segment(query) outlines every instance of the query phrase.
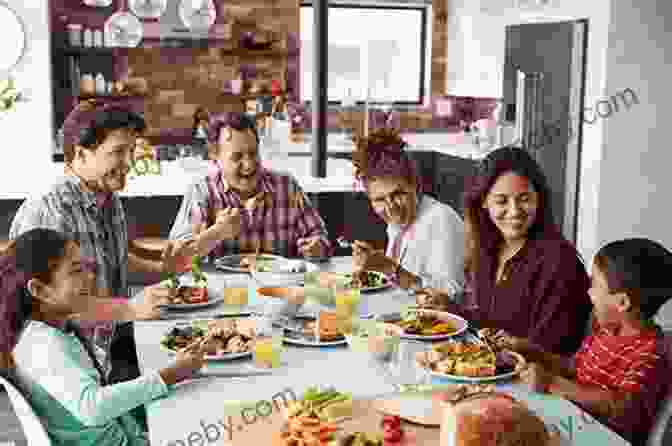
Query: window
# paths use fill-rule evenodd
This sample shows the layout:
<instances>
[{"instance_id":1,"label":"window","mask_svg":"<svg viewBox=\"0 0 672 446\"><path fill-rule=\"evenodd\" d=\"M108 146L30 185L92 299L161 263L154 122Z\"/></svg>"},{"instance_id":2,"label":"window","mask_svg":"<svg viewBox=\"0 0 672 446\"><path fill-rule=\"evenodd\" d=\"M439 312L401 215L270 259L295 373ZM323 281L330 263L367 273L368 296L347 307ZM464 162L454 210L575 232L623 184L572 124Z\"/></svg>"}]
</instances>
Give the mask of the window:
<instances>
[{"instance_id":1,"label":"window","mask_svg":"<svg viewBox=\"0 0 672 446\"><path fill-rule=\"evenodd\" d=\"M408 6L381 5L380 1L373 6L354 3L329 4L328 99L330 103L340 103L348 92L358 101L365 101L368 88L371 102L419 105L423 103L428 83L426 62L428 58L428 25L429 7L424 5ZM312 101L314 64L313 43L313 9L311 3L302 3L300 11L301 52L300 57L301 71L300 88L302 101Z\"/></svg>"}]
</instances>

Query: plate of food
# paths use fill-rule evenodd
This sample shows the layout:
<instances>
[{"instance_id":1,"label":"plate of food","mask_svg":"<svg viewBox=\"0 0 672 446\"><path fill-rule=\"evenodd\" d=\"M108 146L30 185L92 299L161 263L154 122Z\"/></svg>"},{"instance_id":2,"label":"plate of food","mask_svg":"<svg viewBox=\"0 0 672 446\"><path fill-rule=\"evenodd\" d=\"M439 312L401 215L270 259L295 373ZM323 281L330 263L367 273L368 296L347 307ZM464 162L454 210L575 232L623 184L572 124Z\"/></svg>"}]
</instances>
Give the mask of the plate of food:
<instances>
[{"instance_id":1,"label":"plate of food","mask_svg":"<svg viewBox=\"0 0 672 446\"><path fill-rule=\"evenodd\" d=\"M192 261L191 272L180 276L173 273L169 274L168 278L164 283L168 286L176 290L176 295L168 300L170 301L160 307L173 310L186 310L197 309L214 305L223 301L224 296L216 296L215 291L207 286L208 282L207 275L201 271L201 258L195 255Z\"/></svg>"},{"instance_id":2,"label":"plate of food","mask_svg":"<svg viewBox=\"0 0 672 446\"><path fill-rule=\"evenodd\" d=\"M484 344L463 341L459 342L449 342L434 346L431 350L418 353L416 359L418 365L428 370L431 375L458 381L478 383L509 379L515 376L525 368L527 363L523 356L513 351L503 350L496 353Z\"/></svg>"},{"instance_id":3,"label":"plate of food","mask_svg":"<svg viewBox=\"0 0 672 446\"><path fill-rule=\"evenodd\" d=\"M359 273L339 273L329 272L313 274L307 274L305 280L306 284L317 284L320 286L328 287L331 282L342 279L348 279L347 284L359 287L361 292L371 292L386 289L392 287L393 283L385 274L374 271L366 271Z\"/></svg>"},{"instance_id":4,"label":"plate of food","mask_svg":"<svg viewBox=\"0 0 672 446\"><path fill-rule=\"evenodd\" d=\"M226 256L215 259L214 264L217 269L223 270L228 272L243 273L249 273L254 267L254 265L260 266L261 264L263 270L263 264L268 262L281 260L288 261L290 260L283 257L271 254L262 254L248 253L246 254L242 254Z\"/></svg>"},{"instance_id":5,"label":"plate of food","mask_svg":"<svg viewBox=\"0 0 672 446\"><path fill-rule=\"evenodd\" d=\"M396 325L402 329L400 336L405 339L433 341L449 339L454 336L458 336L466 331L468 326L468 322L459 316L450 313L431 310L419 310L410 311L408 315L404 317L399 313L394 313L378 316L378 320Z\"/></svg>"},{"instance_id":6,"label":"plate of food","mask_svg":"<svg viewBox=\"0 0 672 446\"><path fill-rule=\"evenodd\" d=\"M190 324L179 324L174 327L161 338L161 348L173 354L182 349L200 343L206 351L205 359L223 361L251 356L255 332L252 321L248 320L223 320L199 322L194 322Z\"/></svg>"},{"instance_id":7,"label":"plate of food","mask_svg":"<svg viewBox=\"0 0 672 446\"><path fill-rule=\"evenodd\" d=\"M323 422L336 423L352 416L353 412L353 400L351 394L336 391L333 387L325 388L321 388L314 386L308 388L301 397L285 406L283 412L284 418L288 421L296 418L305 417L316 418Z\"/></svg>"},{"instance_id":8,"label":"plate of food","mask_svg":"<svg viewBox=\"0 0 672 446\"><path fill-rule=\"evenodd\" d=\"M351 279L351 284L360 288L360 292L370 292L390 288L393 284L391 280L384 274L376 271L361 271L363 272L345 274L344 276Z\"/></svg>"},{"instance_id":9,"label":"plate of food","mask_svg":"<svg viewBox=\"0 0 672 446\"><path fill-rule=\"evenodd\" d=\"M285 322L285 327L284 342L289 344L318 347L346 345L347 341L345 337L337 328L335 313L325 311L321 311L317 317L307 315L301 316L297 316Z\"/></svg>"}]
</instances>

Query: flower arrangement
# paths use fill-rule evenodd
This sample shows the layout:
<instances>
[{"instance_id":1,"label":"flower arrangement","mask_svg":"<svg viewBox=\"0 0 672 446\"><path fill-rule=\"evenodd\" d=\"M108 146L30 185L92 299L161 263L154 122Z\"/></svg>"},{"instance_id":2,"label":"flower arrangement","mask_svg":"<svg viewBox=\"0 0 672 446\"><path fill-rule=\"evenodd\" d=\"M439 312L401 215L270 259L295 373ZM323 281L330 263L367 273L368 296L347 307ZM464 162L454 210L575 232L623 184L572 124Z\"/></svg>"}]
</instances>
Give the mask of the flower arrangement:
<instances>
[{"instance_id":1,"label":"flower arrangement","mask_svg":"<svg viewBox=\"0 0 672 446\"><path fill-rule=\"evenodd\" d=\"M23 91L18 91L13 78L10 77L4 80L0 80L0 112L7 112L12 110L18 102L26 102L27 100L26 96Z\"/></svg>"}]
</instances>

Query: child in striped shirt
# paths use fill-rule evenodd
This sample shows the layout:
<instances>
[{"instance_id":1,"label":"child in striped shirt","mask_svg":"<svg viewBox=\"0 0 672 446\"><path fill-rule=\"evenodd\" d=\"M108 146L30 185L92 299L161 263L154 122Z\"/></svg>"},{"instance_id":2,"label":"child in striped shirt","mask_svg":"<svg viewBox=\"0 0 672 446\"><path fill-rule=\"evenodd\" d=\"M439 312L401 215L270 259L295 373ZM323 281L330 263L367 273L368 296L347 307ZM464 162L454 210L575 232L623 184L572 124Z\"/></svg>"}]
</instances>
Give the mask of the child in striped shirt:
<instances>
[{"instance_id":1,"label":"child in striped shirt","mask_svg":"<svg viewBox=\"0 0 672 446\"><path fill-rule=\"evenodd\" d=\"M603 247L595 257L589 294L593 304L593 333L585 338L579 351L570 359L545 352L525 339L511 338L507 344L527 357L530 362L536 361L523 374L523 378L535 391L559 395L578 404L634 445L645 445L661 403L670 389L665 375L670 372L661 331L652 319L672 294L672 253L659 244L647 239L633 238L610 243Z\"/></svg>"}]
</instances>

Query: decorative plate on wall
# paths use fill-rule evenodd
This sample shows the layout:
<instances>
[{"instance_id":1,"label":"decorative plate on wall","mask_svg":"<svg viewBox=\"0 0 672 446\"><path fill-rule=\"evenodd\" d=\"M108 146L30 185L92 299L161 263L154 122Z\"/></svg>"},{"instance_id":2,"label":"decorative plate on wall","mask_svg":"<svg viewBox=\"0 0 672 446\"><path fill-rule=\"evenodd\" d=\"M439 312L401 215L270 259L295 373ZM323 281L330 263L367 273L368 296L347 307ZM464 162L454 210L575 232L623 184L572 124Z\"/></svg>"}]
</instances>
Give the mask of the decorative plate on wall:
<instances>
[{"instance_id":1,"label":"decorative plate on wall","mask_svg":"<svg viewBox=\"0 0 672 446\"><path fill-rule=\"evenodd\" d=\"M193 30L208 30L215 22L217 15L216 7L213 0L181 0L179 7L179 16L185 26Z\"/></svg>"},{"instance_id":2,"label":"decorative plate on wall","mask_svg":"<svg viewBox=\"0 0 672 446\"><path fill-rule=\"evenodd\" d=\"M158 19L166 12L167 6L167 0L129 0L129 6L131 11L140 19Z\"/></svg>"},{"instance_id":3,"label":"decorative plate on wall","mask_svg":"<svg viewBox=\"0 0 672 446\"><path fill-rule=\"evenodd\" d=\"M11 7L4 2L0 0L0 29L2 29L2 51L0 51L0 79L5 78L21 61L27 49L27 37L26 28L22 19Z\"/></svg>"},{"instance_id":4,"label":"decorative plate on wall","mask_svg":"<svg viewBox=\"0 0 672 446\"><path fill-rule=\"evenodd\" d=\"M105 24L105 33L110 47L136 47L142 41L143 35L143 25L135 15L127 12L118 12L109 17Z\"/></svg>"}]
</instances>

